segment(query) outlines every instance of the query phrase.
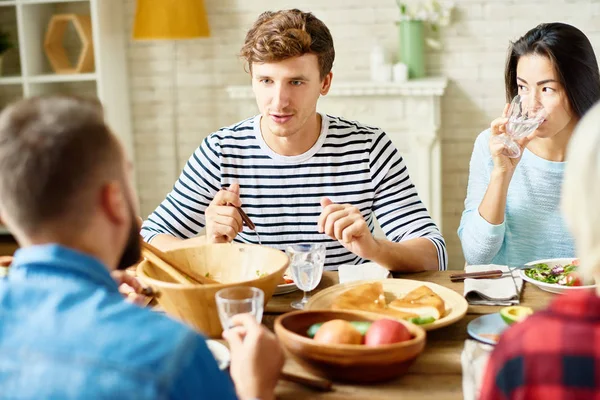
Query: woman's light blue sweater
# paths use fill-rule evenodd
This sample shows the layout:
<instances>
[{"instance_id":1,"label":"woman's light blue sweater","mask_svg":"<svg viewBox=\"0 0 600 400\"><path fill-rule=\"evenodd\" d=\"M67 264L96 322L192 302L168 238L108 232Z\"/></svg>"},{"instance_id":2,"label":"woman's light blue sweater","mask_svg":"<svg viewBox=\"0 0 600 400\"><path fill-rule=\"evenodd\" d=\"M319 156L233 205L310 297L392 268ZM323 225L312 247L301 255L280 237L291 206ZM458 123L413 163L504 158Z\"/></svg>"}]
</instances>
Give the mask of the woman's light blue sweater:
<instances>
[{"instance_id":1,"label":"woman's light blue sweater","mask_svg":"<svg viewBox=\"0 0 600 400\"><path fill-rule=\"evenodd\" d=\"M469 265L494 263L502 265L517 266L530 261L547 258L575 257L574 243L561 215L560 208L560 200L562 181L566 163L545 160L526 149L521 160L515 169L508 191L504 222L499 225L490 224L479 213L478 209L489 184L493 163L489 148L490 130L485 130L476 139L470 163L470 171L465 206L458 231L466 261Z\"/></svg>"}]
</instances>

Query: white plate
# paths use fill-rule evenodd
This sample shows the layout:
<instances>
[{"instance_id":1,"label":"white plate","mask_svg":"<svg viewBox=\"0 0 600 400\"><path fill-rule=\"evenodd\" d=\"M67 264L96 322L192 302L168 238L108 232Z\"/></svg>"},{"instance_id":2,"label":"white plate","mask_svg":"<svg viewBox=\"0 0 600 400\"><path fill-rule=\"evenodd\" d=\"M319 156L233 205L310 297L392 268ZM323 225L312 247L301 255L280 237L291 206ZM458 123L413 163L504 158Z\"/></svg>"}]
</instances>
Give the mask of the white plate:
<instances>
[{"instance_id":1,"label":"white plate","mask_svg":"<svg viewBox=\"0 0 600 400\"><path fill-rule=\"evenodd\" d=\"M528 277L523 269L519 271L522 279L536 286L545 291L558 294L563 294L570 291L579 290L588 290L592 289L596 287L596 285L579 286L565 286L557 284L553 284L542 282ZM571 263L576 258L557 258L551 259L538 260L527 263L525 265L531 266L542 263L553 265L557 264L563 266Z\"/></svg>"},{"instance_id":2,"label":"white plate","mask_svg":"<svg viewBox=\"0 0 600 400\"><path fill-rule=\"evenodd\" d=\"M278 285L274 291L274 295L280 295L290 293L295 291L298 290L298 289L294 282L291 283L283 284ZM290 268L288 267L284 273L284 278L292 279Z\"/></svg>"},{"instance_id":3,"label":"white plate","mask_svg":"<svg viewBox=\"0 0 600 400\"><path fill-rule=\"evenodd\" d=\"M498 312L491 314L481 316L471 321L467 326L467 333L473 338L484 343L492 345L496 345L498 342L488 335L496 335L500 336L508 327Z\"/></svg>"},{"instance_id":4,"label":"white plate","mask_svg":"<svg viewBox=\"0 0 600 400\"><path fill-rule=\"evenodd\" d=\"M224 345L216 340L212 340L208 339L206 342L208 348L211 352L215 358L218 364L220 370L225 370L229 366L230 360L230 352L228 348Z\"/></svg>"},{"instance_id":5,"label":"white plate","mask_svg":"<svg viewBox=\"0 0 600 400\"><path fill-rule=\"evenodd\" d=\"M290 293L295 291L298 290L297 286L293 283L289 283L287 284L282 284L277 286L275 290L274 295L278 295Z\"/></svg>"}]
</instances>

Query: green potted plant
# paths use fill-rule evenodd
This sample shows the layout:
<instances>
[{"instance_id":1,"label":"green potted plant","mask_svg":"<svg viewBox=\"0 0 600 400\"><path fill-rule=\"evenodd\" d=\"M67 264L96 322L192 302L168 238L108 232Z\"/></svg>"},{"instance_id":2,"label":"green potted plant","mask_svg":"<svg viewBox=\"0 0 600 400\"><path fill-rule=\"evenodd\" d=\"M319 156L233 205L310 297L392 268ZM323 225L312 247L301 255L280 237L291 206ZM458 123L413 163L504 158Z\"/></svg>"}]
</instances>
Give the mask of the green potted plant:
<instances>
[{"instance_id":1,"label":"green potted plant","mask_svg":"<svg viewBox=\"0 0 600 400\"><path fill-rule=\"evenodd\" d=\"M0 77L2 74L2 62L4 54L9 50L14 47L13 44L10 39L10 35L6 32L0 30Z\"/></svg>"}]
</instances>

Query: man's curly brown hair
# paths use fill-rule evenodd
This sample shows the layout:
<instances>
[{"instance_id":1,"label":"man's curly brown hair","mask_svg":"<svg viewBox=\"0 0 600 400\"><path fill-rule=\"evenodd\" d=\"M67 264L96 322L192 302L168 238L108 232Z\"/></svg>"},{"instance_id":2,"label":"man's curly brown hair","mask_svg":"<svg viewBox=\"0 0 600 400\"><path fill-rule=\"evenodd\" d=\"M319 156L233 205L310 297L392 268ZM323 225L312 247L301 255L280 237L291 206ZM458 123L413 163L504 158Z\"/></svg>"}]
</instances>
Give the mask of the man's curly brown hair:
<instances>
[{"instance_id":1,"label":"man's curly brown hair","mask_svg":"<svg viewBox=\"0 0 600 400\"><path fill-rule=\"evenodd\" d=\"M253 63L265 63L276 62L306 54L315 54L318 58L321 80L331 71L335 55L333 40L330 32L326 25L310 12L303 12L297 9L273 12L269 11L262 13L247 34L240 55L248 64L251 72Z\"/></svg>"}]
</instances>

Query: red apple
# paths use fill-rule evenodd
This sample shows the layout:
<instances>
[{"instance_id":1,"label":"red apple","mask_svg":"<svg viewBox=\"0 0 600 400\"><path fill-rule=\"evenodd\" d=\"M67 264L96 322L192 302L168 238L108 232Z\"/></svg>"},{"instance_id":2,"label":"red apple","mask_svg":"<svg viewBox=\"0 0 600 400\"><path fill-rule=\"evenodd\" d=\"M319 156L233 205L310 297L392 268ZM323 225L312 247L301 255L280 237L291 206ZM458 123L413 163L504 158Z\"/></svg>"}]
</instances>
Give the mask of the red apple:
<instances>
[{"instance_id":1,"label":"red apple","mask_svg":"<svg viewBox=\"0 0 600 400\"><path fill-rule=\"evenodd\" d=\"M411 339L411 334L404 324L397 321L389 319L381 319L372 323L372 324L365 334L364 344L368 346L374 346L397 343L409 340Z\"/></svg>"}]
</instances>

